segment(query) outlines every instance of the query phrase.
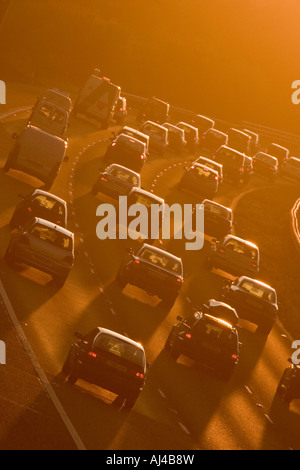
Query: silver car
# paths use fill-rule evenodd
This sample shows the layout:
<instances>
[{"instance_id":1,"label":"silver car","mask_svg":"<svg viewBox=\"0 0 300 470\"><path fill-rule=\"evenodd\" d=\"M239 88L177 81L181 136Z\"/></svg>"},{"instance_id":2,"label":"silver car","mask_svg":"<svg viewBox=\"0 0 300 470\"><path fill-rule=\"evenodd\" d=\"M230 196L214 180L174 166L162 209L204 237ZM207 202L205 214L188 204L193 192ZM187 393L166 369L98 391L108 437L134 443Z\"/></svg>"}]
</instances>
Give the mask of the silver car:
<instances>
[{"instance_id":1,"label":"silver car","mask_svg":"<svg viewBox=\"0 0 300 470\"><path fill-rule=\"evenodd\" d=\"M4 257L6 262L10 264L17 262L27 264L51 275L57 284L61 286L64 284L74 264L75 253L74 252L74 234L66 229L51 222L39 218L35 218L22 228L13 233L8 247Z\"/></svg>"}]
</instances>

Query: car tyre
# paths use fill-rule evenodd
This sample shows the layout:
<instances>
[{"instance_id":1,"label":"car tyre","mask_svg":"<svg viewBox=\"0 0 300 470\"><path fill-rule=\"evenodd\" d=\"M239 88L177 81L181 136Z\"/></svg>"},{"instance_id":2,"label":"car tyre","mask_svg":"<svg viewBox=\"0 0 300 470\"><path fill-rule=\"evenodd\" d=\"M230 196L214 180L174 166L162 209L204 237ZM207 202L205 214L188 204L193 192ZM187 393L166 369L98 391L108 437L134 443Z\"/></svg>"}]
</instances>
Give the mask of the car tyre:
<instances>
[{"instance_id":1,"label":"car tyre","mask_svg":"<svg viewBox=\"0 0 300 470\"><path fill-rule=\"evenodd\" d=\"M137 393L127 396L124 404L124 408L127 409L132 409L134 406L139 396L139 393Z\"/></svg>"},{"instance_id":2,"label":"car tyre","mask_svg":"<svg viewBox=\"0 0 300 470\"><path fill-rule=\"evenodd\" d=\"M274 322L270 323L269 321L267 324L267 322L260 325L258 325L257 332L259 334L266 337L268 336L272 329L274 324Z\"/></svg>"},{"instance_id":3,"label":"car tyre","mask_svg":"<svg viewBox=\"0 0 300 470\"><path fill-rule=\"evenodd\" d=\"M172 330L171 333L169 335L165 344L165 349L170 357L176 361L179 358L180 354L176 349L176 338Z\"/></svg>"},{"instance_id":4,"label":"car tyre","mask_svg":"<svg viewBox=\"0 0 300 470\"><path fill-rule=\"evenodd\" d=\"M118 272L118 273L115 280L116 280L117 283L121 289L124 289L126 287L127 283L127 282L124 277L121 273L122 272Z\"/></svg>"},{"instance_id":5,"label":"car tyre","mask_svg":"<svg viewBox=\"0 0 300 470\"><path fill-rule=\"evenodd\" d=\"M15 256L14 255L11 248L8 247L5 253L4 258L5 262L9 265L13 265L16 260Z\"/></svg>"}]
</instances>

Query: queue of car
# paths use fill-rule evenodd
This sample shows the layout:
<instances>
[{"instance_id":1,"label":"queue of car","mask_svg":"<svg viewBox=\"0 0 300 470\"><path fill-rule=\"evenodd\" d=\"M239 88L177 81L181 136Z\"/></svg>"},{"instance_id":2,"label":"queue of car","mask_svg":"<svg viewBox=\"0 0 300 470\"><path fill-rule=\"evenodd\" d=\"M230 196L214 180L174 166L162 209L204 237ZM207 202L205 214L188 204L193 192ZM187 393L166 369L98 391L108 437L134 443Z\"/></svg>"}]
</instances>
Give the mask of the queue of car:
<instances>
[{"instance_id":1,"label":"queue of car","mask_svg":"<svg viewBox=\"0 0 300 470\"><path fill-rule=\"evenodd\" d=\"M112 137L102 160L110 164L100 172L92 188L92 196L105 195L117 201L120 196L127 195L129 204L145 204L150 215L151 205L158 204L164 210L164 200L142 188L140 173L146 161L152 158L152 152L163 155L168 148L179 155L184 151L203 153L185 170L178 188L193 193L197 201L202 200L204 212L204 232L213 239L206 263L209 269L220 269L235 276L235 280L224 283L219 300L209 299L186 318L179 316L165 343L165 351L175 360L184 355L214 370L224 380L229 380L238 364L241 346L238 329L240 319L245 319L258 325L257 332L267 338L278 316L278 303L275 289L257 279L260 260L259 248L253 243L233 235L233 210L212 200L223 182L247 183L253 174L273 180L280 174L300 180L300 159L289 157L289 150L273 143L263 152L260 150L259 135L249 130L230 128L226 134L216 129L214 120L201 115L194 116L189 123L182 121L171 125L168 103L153 98L142 106L136 117L141 124L139 130L126 125ZM13 233L5 254L7 264L24 263L50 274L59 286L63 286L75 262L74 234L67 229L67 203L56 196L43 190L36 189L20 201L13 214L10 223ZM146 352L140 344L113 331L98 326L85 335L76 332L77 341L72 345L62 369L71 385L82 379L118 394L128 408L132 408L145 384L147 371ZM20 169L40 178L50 187L64 158L66 122L61 118L61 131L51 129L46 122L55 121L53 115L56 105L69 114L71 109L70 97L56 90L48 90L35 107L27 127L8 157L4 170ZM152 244L160 235L156 233L153 237L139 240L136 249L130 247L116 275L116 282L122 290L130 283L159 298L164 308L172 308L184 284L185 277L182 259ZM95 71L80 92L73 109L73 115L83 114L100 120L105 129L113 118L117 124L123 124L127 114L127 99L120 97L120 89ZM111 98L109 109L100 113L88 98L88 91L92 92L103 86ZM29 159L36 153L39 159L39 165Z\"/></svg>"}]
</instances>

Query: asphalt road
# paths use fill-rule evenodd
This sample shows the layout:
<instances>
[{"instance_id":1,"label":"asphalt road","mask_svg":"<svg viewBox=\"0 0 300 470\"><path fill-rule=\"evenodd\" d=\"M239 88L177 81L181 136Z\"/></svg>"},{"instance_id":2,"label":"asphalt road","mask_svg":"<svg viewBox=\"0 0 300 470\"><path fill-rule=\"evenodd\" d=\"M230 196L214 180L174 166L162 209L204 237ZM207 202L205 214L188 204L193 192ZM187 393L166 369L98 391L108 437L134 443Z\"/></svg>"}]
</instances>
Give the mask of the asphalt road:
<instances>
[{"instance_id":1,"label":"asphalt road","mask_svg":"<svg viewBox=\"0 0 300 470\"><path fill-rule=\"evenodd\" d=\"M51 191L69 202L70 221L68 226L75 232L78 255L75 266L64 287L58 290L50 276L32 268L11 269L0 260L1 277L16 314L34 352L54 389L57 396L87 449L281 449L300 449L300 403L294 402L287 413L274 402L274 393L290 352L291 341L285 337L279 324L274 327L266 343L262 342L247 324L239 333L243 344L239 367L231 380L225 385L207 371L199 368L189 360L181 359L176 363L163 352L164 343L177 316L189 313L191 302L197 304L209 298L218 298L223 277L221 272L208 272L204 265L209 246L209 241L199 253L184 251L184 242L171 240L166 246L174 253L183 257L184 269L188 275L182 291L171 311L167 312L160 307L158 299L133 286L128 286L121 292L113 281L125 252L127 242L115 240L99 241L96 236L96 207L102 200L92 197L91 190L98 170L103 167L102 159L112 130L100 131L92 124L81 119L71 119L69 134L69 163L65 163ZM86 332L97 326L103 326L120 332L142 342L151 365L147 384L131 412L119 409L117 401L111 393L80 381L73 387L66 383L60 374L60 370L76 331ZM191 155L176 156L168 152L164 157L151 156L141 172L143 187L164 198L168 202L194 202L192 197L177 190L176 185L182 174L186 162L192 159ZM2 258L10 237L9 220L20 193L25 194L42 184L29 176L11 170L7 175L0 171L0 257ZM215 200L232 205L240 194L256 186L261 187L264 183L256 179L250 185L240 188L225 184ZM25 124L28 113L21 112L8 118L3 122L7 134L20 131ZM9 138L2 140L0 167L4 165L10 145ZM10 447L9 432L1 425L0 448ZM66 449L74 447L67 432L60 444ZM286 184L278 182L278 190L284 190ZM56 447L50 436L49 448ZM129 124L135 124L130 117Z\"/></svg>"}]
</instances>

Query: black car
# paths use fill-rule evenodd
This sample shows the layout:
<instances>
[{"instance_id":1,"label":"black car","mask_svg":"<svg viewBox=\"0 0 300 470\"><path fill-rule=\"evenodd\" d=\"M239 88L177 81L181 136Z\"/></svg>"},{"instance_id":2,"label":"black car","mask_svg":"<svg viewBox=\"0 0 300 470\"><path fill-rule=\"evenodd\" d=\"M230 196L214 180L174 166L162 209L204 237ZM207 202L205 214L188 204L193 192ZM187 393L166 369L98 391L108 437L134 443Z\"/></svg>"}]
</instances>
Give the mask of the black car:
<instances>
[{"instance_id":1,"label":"black car","mask_svg":"<svg viewBox=\"0 0 300 470\"><path fill-rule=\"evenodd\" d=\"M78 340L72 345L62 369L62 372L68 376L68 383L74 384L80 379L96 385L112 392L118 395L126 401L124 407L131 409L133 407L139 395L145 384L146 372L147 367L145 353L144 349L142 345L128 338L113 331L104 328L98 327L86 334L74 333Z\"/></svg>"},{"instance_id":2,"label":"black car","mask_svg":"<svg viewBox=\"0 0 300 470\"><path fill-rule=\"evenodd\" d=\"M291 365L285 369L278 385L276 392L276 397L280 399L283 402L289 404L295 399L300 399L300 366L293 363L291 358L288 359Z\"/></svg>"},{"instance_id":3,"label":"black car","mask_svg":"<svg viewBox=\"0 0 300 470\"><path fill-rule=\"evenodd\" d=\"M264 177L268 179L273 182L274 182L278 174L279 169L278 162L277 158L267 154L263 152L258 152L252 159L254 171L255 175Z\"/></svg>"},{"instance_id":4,"label":"black car","mask_svg":"<svg viewBox=\"0 0 300 470\"><path fill-rule=\"evenodd\" d=\"M195 163L190 167L186 170L180 181L178 185L179 189L187 191L202 197L207 197L212 199L218 191L219 183L219 176L218 172L201 164Z\"/></svg>"},{"instance_id":5,"label":"black car","mask_svg":"<svg viewBox=\"0 0 300 470\"><path fill-rule=\"evenodd\" d=\"M233 222L233 217L232 210L220 204L210 200L206 199L202 202L204 209L204 230L205 234L212 236L218 239L221 239L232 232Z\"/></svg>"},{"instance_id":6,"label":"black car","mask_svg":"<svg viewBox=\"0 0 300 470\"><path fill-rule=\"evenodd\" d=\"M160 124L169 121L170 116L169 115L169 111L170 107L168 103L153 97L144 104L140 109L137 114L136 120L141 122L150 121Z\"/></svg>"},{"instance_id":7,"label":"black car","mask_svg":"<svg viewBox=\"0 0 300 470\"><path fill-rule=\"evenodd\" d=\"M249 182L254 173L253 162L253 161L252 157L245 155L244 173L243 180L243 181L245 184Z\"/></svg>"},{"instance_id":8,"label":"black car","mask_svg":"<svg viewBox=\"0 0 300 470\"><path fill-rule=\"evenodd\" d=\"M200 136L209 129L214 128L215 122L215 121L205 116L201 115L198 114L193 117L191 121L191 124L197 128Z\"/></svg>"},{"instance_id":9,"label":"black car","mask_svg":"<svg viewBox=\"0 0 300 470\"><path fill-rule=\"evenodd\" d=\"M208 299L199 309L204 313L211 315L214 317L219 318L229 323L234 326L238 326L237 325L239 321L239 317L235 309L229 305L223 302L212 299Z\"/></svg>"},{"instance_id":10,"label":"black car","mask_svg":"<svg viewBox=\"0 0 300 470\"><path fill-rule=\"evenodd\" d=\"M278 308L276 290L264 283L246 276L242 276L233 281L227 281L226 280L221 292L221 299L236 309L240 318L245 319L257 325L258 325L258 332L266 336L269 334L278 316Z\"/></svg>"},{"instance_id":11,"label":"black car","mask_svg":"<svg viewBox=\"0 0 300 470\"><path fill-rule=\"evenodd\" d=\"M266 153L276 158L277 158L279 166L280 166L285 162L286 162L290 154L289 149L274 143L271 143L264 151L264 153Z\"/></svg>"},{"instance_id":12,"label":"black car","mask_svg":"<svg viewBox=\"0 0 300 470\"><path fill-rule=\"evenodd\" d=\"M162 126L166 128L168 131L168 135L169 149L173 151L178 154L180 154L186 149L187 143L185 139L185 134L184 130L177 127L169 123L163 123Z\"/></svg>"},{"instance_id":13,"label":"black car","mask_svg":"<svg viewBox=\"0 0 300 470\"><path fill-rule=\"evenodd\" d=\"M251 139L249 135L239 130L234 128L230 128L227 133L228 137L228 147L232 148L246 155L250 155L250 147Z\"/></svg>"},{"instance_id":14,"label":"black car","mask_svg":"<svg viewBox=\"0 0 300 470\"><path fill-rule=\"evenodd\" d=\"M218 130L212 128L203 133L201 137L199 139L199 148L202 150L208 151L209 153L213 153L217 151L217 149L223 145L227 145L228 141L228 136L224 133Z\"/></svg>"},{"instance_id":15,"label":"black car","mask_svg":"<svg viewBox=\"0 0 300 470\"><path fill-rule=\"evenodd\" d=\"M224 176L231 180L232 182L237 184L244 180L245 172L245 164L246 159L244 154L238 151L228 147L224 145L217 150L212 157L212 159L219 163L223 165L223 170Z\"/></svg>"},{"instance_id":16,"label":"black car","mask_svg":"<svg viewBox=\"0 0 300 470\"><path fill-rule=\"evenodd\" d=\"M195 312L192 316L186 319L178 316L179 323L174 325L165 344L165 348L171 357L177 360L181 354L203 364L209 368L215 370L222 379L229 380L232 375L239 360L239 356L240 346L238 332L231 324L221 319L205 313Z\"/></svg>"},{"instance_id":17,"label":"black car","mask_svg":"<svg viewBox=\"0 0 300 470\"><path fill-rule=\"evenodd\" d=\"M114 113L114 118L117 124L122 125L124 122L127 116L127 101L125 97L121 97L121 95L116 105Z\"/></svg>"},{"instance_id":18,"label":"black car","mask_svg":"<svg viewBox=\"0 0 300 470\"><path fill-rule=\"evenodd\" d=\"M140 172L147 158L146 155L146 145L142 142L127 135L121 134L109 145L104 156L104 161L110 162L122 165L135 171Z\"/></svg>"},{"instance_id":19,"label":"black car","mask_svg":"<svg viewBox=\"0 0 300 470\"><path fill-rule=\"evenodd\" d=\"M22 199L16 207L12 216L10 223L10 227L13 228L24 226L27 222L36 217L49 221L66 228L67 226L67 204L65 201L50 193L38 189L31 192L27 197L20 196Z\"/></svg>"},{"instance_id":20,"label":"black car","mask_svg":"<svg viewBox=\"0 0 300 470\"><path fill-rule=\"evenodd\" d=\"M144 290L150 295L156 295L161 298L164 305L169 308L172 307L178 295L183 283L183 267L181 259L165 251L147 244L144 244L136 253L130 248L128 255L123 262L115 279L122 289L128 284L134 285Z\"/></svg>"},{"instance_id":21,"label":"black car","mask_svg":"<svg viewBox=\"0 0 300 470\"><path fill-rule=\"evenodd\" d=\"M247 129L242 129L242 133L243 132L248 135L251 138L250 143L250 155L252 156L256 154L258 152L259 148L259 135L256 133Z\"/></svg>"},{"instance_id":22,"label":"black car","mask_svg":"<svg viewBox=\"0 0 300 470\"><path fill-rule=\"evenodd\" d=\"M129 194L132 188L141 188L141 178L139 174L129 169L117 164L112 164L103 171L99 175L92 189L92 194L96 195L100 192L109 196L116 199L120 196Z\"/></svg>"},{"instance_id":23,"label":"black car","mask_svg":"<svg viewBox=\"0 0 300 470\"><path fill-rule=\"evenodd\" d=\"M199 143L199 135L198 128L195 127L187 123L183 122L180 122L176 124L176 128L177 127L183 130L184 130L185 135L185 139L187 143L187 150L188 150L192 153L193 153L197 150Z\"/></svg>"}]
</instances>

